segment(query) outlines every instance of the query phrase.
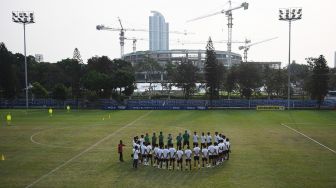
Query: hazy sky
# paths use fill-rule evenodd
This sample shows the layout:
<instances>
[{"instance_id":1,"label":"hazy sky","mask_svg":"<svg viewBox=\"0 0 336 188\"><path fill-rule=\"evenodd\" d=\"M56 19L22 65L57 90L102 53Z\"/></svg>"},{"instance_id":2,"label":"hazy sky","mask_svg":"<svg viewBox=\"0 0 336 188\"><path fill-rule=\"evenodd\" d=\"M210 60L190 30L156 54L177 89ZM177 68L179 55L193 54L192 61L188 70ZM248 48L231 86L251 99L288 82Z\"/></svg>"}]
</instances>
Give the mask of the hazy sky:
<instances>
[{"instance_id":1,"label":"hazy sky","mask_svg":"<svg viewBox=\"0 0 336 188\"><path fill-rule=\"evenodd\" d=\"M27 26L27 53L32 55L37 54L43 54L45 61L55 62L72 56L74 48L78 48L84 60L96 55L108 55L111 59L120 57L119 32L98 31L94 28L98 24L103 24L113 27L119 27L118 16L122 19L124 27L139 29L148 29L148 18L152 9L161 12L170 26L170 30L181 31L185 30L195 33L194 35L182 35L170 34L170 49L188 48L193 49L205 49L205 44L183 46L174 41L180 40L187 41L206 41L210 35L213 40L227 40L227 18L223 14L186 24L187 20L227 8L227 0L213 0L209 1L201 0L100 0L91 1L77 0L0 0L0 41L5 43L8 49L14 52L23 53L23 26L11 21L11 10L25 10L34 11L36 23ZM233 40L243 41L246 37L254 42L274 37L280 38L250 48L247 59L255 61L281 61L283 65L288 63L288 22L278 21L278 8L303 7L303 19L292 23L292 59L299 63L306 63L305 58L322 54L326 56L329 66L334 66L334 53L336 49L336 21L335 0L249 0L249 10L240 9L233 12ZM147 32L126 32L125 37L149 38ZM137 50L148 50L148 41L138 41ZM132 41L126 41L125 48L125 53L132 52ZM216 50L227 50L226 43L214 44ZM233 44L231 51L242 54L243 52L238 50L238 44ZM233 1L233 6L239 5L244 1Z\"/></svg>"}]
</instances>

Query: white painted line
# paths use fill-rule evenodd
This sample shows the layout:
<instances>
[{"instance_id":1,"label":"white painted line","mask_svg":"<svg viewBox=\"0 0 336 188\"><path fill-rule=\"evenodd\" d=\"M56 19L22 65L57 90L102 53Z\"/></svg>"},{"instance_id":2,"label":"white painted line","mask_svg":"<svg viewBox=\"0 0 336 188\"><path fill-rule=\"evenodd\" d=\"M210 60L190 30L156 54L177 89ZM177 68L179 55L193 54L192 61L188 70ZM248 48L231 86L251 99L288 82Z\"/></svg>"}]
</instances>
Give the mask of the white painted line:
<instances>
[{"instance_id":1,"label":"white painted line","mask_svg":"<svg viewBox=\"0 0 336 188\"><path fill-rule=\"evenodd\" d=\"M315 125L318 123L285 123L283 124L290 125ZM322 124L325 125L336 125L336 124Z\"/></svg>"},{"instance_id":2,"label":"white painted line","mask_svg":"<svg viewBox=\"0 0 336 188\"><path fill-rule=\"evenodd\" d=\"M288 128L289 129L293 130L295 132L302 135L303 136L309 139L323 147L327 149L336 154L336 151L328 147L317 141L302 133L293 128L288 126L284 124L280 124Z\"/></svg>"},{"instance_id":3,"label":"white painted line","mask_svg":"<svg viewBox=\"0 0 336 188\"><path fill-rule=\"evenodd\" d=\"M55 172L81 156L91 150L98 145L103 142L107 140L111 137L118 133L124 129L134 124L134 123L150 114L153 111L149 111L149 112L143 115L131 122L127 124L110 134L106 136L97 142L81 152L65 162L60 165L47 173L43 175L39 178L30 184L26 186L26 188L34 186L34 185L42 180L51 174Z\"/></svg>"},{"instance_id":4,"label":"white painted line","mask_svg":"<svg viewBox=\"0 0 336 188\"><path fill-rule=\"evenodd\" d=\"M31 134L30 140L32 143L43 146L55 148L73 149L78 149L78 147L61 146L57 145L50 144L46 144L39 142L34 139L34 137L44 132L51 130L60 129L60 127L52 126L54 127L47 128L37 132L32 135ZM85 127L89 127L103 125L122 125L120 124L105 124L100 123L96 124L93 124ZM69 126L65 127L61 127L61 129L70 128L74 128L74 126ZM63 123L61 124L57 124L59 125L63 125Z\"/></svg>"}]
</instances>

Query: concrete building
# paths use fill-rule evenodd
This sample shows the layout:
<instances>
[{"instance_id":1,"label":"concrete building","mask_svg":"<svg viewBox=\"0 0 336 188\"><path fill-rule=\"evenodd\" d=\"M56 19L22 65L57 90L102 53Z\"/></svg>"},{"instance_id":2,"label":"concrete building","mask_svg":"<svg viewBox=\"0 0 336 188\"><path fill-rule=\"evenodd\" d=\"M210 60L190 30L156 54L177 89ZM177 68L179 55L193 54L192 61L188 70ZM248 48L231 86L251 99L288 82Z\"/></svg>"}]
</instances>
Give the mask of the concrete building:
<instances>
[{"instance_id":1,"label":"concrete building","mask_svg":"<svg viewBox=\"0 0 336 188\"><path fill-rule=\"evenodd\" d=\"M156 11L153 11L151 12L153 15L149 17L149 47L150 51L169 50L169 23L167 23L166 24L165 19L162 14Z\"/></svg>"},{"instance_id":2,"label":"concrete building","mask_svg":"<svg viewBox=\"0 0 336 188\"><path fill-rule=\"evenodd\" d=\"M153 59L163 66L169 62L176 64L178 64L182 62L191 61L194 65L198 67L201 72L203 72L206 58L206 50L201 50L179 49L175 49L173 50L149 51L139 51L127 54L124 55L123 59L130 62L134 65L145 61L149 58ZM224 51L220 51L216 50L216 56L218 61L227 67L228 65L228 52ZM231 53L232 59L232 65L240 64L242 62L242 58L240 54ZM145 72L136 72L136 82L146 82ZM165 80L166 75L163 74L155 76L157 80Z\"/></svg>"}]
</instances>

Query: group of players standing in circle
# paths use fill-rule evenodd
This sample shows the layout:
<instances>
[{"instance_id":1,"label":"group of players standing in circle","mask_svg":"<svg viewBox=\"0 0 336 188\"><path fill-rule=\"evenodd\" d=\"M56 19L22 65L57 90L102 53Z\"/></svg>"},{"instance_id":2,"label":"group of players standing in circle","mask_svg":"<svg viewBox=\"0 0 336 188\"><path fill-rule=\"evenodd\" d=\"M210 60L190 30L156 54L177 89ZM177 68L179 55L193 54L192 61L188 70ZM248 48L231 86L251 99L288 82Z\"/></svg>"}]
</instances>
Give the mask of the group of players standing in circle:
<instances>
[{"instance_id":1,"label":"group of players standing in circle","mask_svg":"<svg viewBox=\"0 0 336 188\"><path fill-rule=\"evenodd\" d=\"M137 168L138 164L142 164L146 166L150 165L157 168L173 170L175 169L175 160L177 169L183 170L183 157L185 160L185 170L192 169L191 159L194 158L194 168L201 168L200 159L202 159L202 168L207 167L213 167L222 164L225 160L229 160L230 146L229 138L221 133L215 132L213 138L209 132L205 135L203 131L201 136L198 136L196 131L192 136L193 144L192 150L189 143L190 135L186 129L184 134L179 133L176 138L176 149L174 147L172 134L168 134L167 143L164 145L164 137L161 131L158 137L154 132L150 143L150 138L148 134L142 135L140 137L136 136L133 139L133 148L132 152L133 164L133 168ZM201 143L199 148L199 139Z\"/></svg>"}]
</instances>

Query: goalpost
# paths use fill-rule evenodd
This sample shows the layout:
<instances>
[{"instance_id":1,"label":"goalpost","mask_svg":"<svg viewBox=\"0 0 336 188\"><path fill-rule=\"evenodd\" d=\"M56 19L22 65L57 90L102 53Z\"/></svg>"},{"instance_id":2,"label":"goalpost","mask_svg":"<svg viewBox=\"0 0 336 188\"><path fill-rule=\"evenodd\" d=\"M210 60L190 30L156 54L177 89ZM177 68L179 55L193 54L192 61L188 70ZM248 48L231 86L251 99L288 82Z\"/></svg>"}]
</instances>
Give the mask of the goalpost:
<instances>
[{"instance_id":1,"label":"goalpost","mask_svg":"<svg viewBox=\"0 0 336 188\"><path fill-rule=\"evenodd\" d=\"M267 105L264 105L260 106L256 106L256 110L258 111L262 111L277 110L285 110L285 106L273 106Z\"/></svg>"}]
</instances>

